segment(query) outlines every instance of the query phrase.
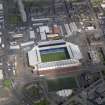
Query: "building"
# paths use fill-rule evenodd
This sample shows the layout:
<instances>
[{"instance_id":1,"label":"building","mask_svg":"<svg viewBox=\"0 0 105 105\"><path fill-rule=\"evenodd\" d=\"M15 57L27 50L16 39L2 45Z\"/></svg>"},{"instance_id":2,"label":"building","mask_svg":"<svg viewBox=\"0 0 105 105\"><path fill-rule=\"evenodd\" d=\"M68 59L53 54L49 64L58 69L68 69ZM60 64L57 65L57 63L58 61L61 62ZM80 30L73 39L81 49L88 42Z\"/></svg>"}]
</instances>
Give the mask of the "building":
<instances>
[{"instance_id":1,"label":"building","mask_svg":"<svg viewBox=\"0 0 105 105\"><path fill-rule=\"evenodd\" d=\"M83 59L82 58L82 55L80 51L78 46L74 44L67 42L66 42L63 40L51 40L47 41L39 42L37 46L35 46L32 50L28 52L29 64L30 66L34 67L34 71L38 71L38 72L40 76L53 77L63 75L67 75L72 72L76 72L75 71L79 70L79 68L81 64L79 60Z\"/></svg>"},{"instance_id":2,"label":"building","mask_svg":"<svg viewBox=\"0 0 105 105\"><path fill-rule=\"evenodd\" d=\"M48 26L40 26L39 28L40 36L42 41L51 40L56 40L61 39L61 34L60 36L61 32L59 25L55 25L57 24L53 25L52 27Z\"/></svg>"},{"instance_id":3,"label":"building","mask_svg":"<svg viewBox=\"0 0 105 105\"><path fill-rule=\"evenodd\" d=\"M4 79L3 78L3 72L1 71L4 71L0 69L0 80Z\"/></svg>"},{"instance_id":4,"label":"building","mask_svg":"<svg viewBox=\"0 0 105 105\"><path fill-rule=\"evenodd\" d=\"M40 32L41 40L46 40L47 38L46 34L50 32L49 27L47 26L40 26L39 28Z\"/></svg>"},{"instance_id":5,"label":"building","mask_svg":"<svg viewBox=\"0 0 105 105\"><path fill-rule=\"evenodd\" d=\"M3 11L3 5L4 4L0 3L0 11Z\"/></svg>"}]
</instances>

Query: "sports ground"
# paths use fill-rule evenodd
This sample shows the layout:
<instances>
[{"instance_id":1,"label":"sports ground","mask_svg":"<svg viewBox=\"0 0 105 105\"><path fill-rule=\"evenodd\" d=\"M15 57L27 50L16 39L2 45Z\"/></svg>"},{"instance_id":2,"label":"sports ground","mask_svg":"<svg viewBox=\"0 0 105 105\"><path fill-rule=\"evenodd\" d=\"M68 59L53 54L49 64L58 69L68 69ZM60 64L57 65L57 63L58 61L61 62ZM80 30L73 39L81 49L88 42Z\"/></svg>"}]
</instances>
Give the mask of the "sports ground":
<instances>
[{"instance_id":1,"label":"sports ground","mask_svg":"<svg viewBox=\"0 0 105 105\"><path fill-rule=\"evenodd\" d=\"M76 81L74 77L73 77L67 76L69 77L60 77L53 79L49 79L47 80L48 88L49 91L55 91L65 89L76 89L77 87Z\"/></svg>"},{"instance_id":2,"label":"sports ground","mask_svg":"<svg viewBox=\"0 0 105 105\"><path fill-rule=\"evenodd\" d=\"M57 61L69 59L70 57L66 48L61 48L59 49L55 49L45 50L41 52L41 58L42 62L46 62Z\"/></svg>"}]
</instances>

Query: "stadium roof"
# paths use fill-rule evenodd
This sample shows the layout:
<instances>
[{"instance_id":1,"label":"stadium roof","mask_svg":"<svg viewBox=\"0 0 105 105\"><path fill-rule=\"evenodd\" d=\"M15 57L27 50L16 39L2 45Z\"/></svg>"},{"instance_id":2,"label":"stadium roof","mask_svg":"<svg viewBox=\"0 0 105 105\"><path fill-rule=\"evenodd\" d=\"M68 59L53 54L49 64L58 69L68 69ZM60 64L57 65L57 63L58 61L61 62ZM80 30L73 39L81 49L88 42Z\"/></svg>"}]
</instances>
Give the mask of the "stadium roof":
<instances>
[{"instance_id":1,"label":"stadium roof","mask_svg":"<svg viewBox=\"0 0 105 105\"><path fill-rule=\"evenodd\" d=\"M39 47L44 45L48 45L49 46L51 44L56 44L65 43L65 41L61 39L62 40L55 40L51 41L53 40L39 42L38 45Z\"/></svg>"}]
</instances>

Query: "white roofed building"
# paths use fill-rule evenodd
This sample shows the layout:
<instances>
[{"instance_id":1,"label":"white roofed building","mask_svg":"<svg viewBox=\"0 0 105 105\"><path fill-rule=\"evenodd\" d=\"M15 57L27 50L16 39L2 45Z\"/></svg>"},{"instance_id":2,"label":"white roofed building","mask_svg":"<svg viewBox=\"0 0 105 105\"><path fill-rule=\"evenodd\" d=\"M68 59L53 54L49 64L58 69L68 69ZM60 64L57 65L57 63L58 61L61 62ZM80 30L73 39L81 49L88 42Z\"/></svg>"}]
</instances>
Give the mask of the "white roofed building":
<instances>
[{"instance_id":1,"label":"white roofed building","mask_svg":"<svg viewBox=\"0 0 105 105\"><path fill-rule=\"evenodd\" d=\"M0 3L0 10L3 10L3 5L4 4Z\"/></svg>"},{"instance_id":2,"label":"white roofed building","mask_svg":"<svg viewBox=\"0 0 105 105\"><path fill-rule=\"evenodd\" d=\"M4 79L3 78L3 73L1 69L0 70L0 80Z\"/></svg>"},{"instance_id":3,"label":"white roofed building","mask_svg":"<svg viewBox=\"0 0 105 105\"><path fill-rule=\"evenodd\" d=\"M41 38L41 40L46 40L47 38L46 33L49 33L50 31L48 26L41 26L39 27Z\"/></svg>"}]
</instances>

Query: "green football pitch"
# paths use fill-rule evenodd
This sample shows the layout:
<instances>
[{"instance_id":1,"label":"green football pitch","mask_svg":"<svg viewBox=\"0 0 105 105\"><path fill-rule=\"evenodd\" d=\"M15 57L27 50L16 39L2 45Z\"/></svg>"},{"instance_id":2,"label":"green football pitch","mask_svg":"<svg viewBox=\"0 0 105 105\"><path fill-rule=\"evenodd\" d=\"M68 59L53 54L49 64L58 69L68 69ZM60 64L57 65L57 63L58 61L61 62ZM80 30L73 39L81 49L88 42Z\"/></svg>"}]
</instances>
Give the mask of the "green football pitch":
<instances>
[{"instance_id":1,"label":"green football pitch","mask_svg":"<svg viewBox=\"0 0 105 105\"><path fill-rule=\"evenodd\" d=\"M59 78L59 77L55 79L49 79L47 80L48 88L49 91L55 91L63 89L73 89L77 88L77 86L76 81L74 77L68 77L70 76L66 77L63 77Z\"/></svg>"},{"instance_id":2,"label":"green football pitch","mask_svg":"<svg viewBox=\"0 0 105 105\"><path fill-rule=\"evenodd\" d=\"M52 53L42 54L41 57L42 62L46 62L55 61L63 60L67 59L67 57L65 53L66 52L54 52L56 53Z\"/></svg>"}]
</instances>

